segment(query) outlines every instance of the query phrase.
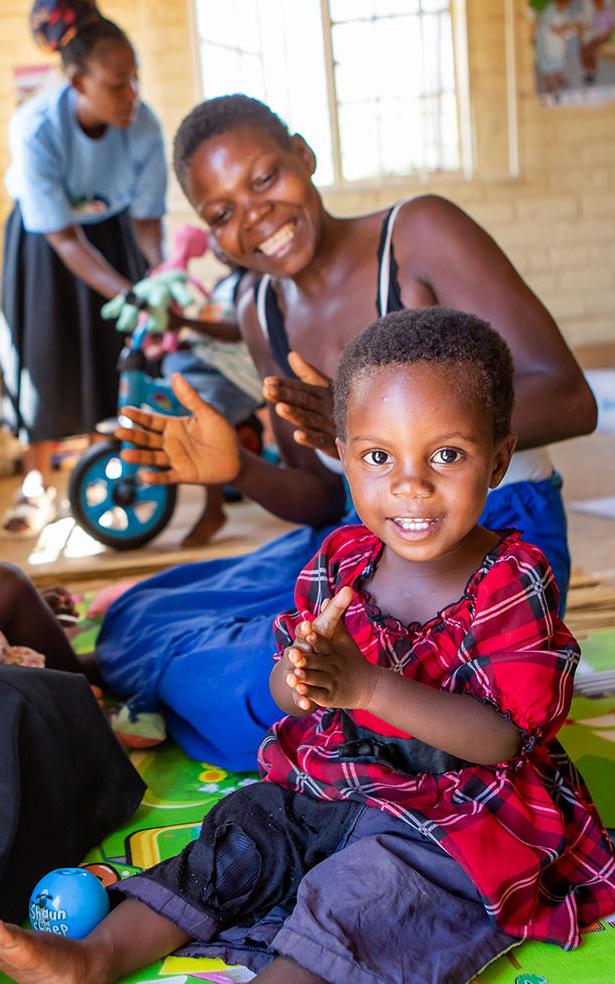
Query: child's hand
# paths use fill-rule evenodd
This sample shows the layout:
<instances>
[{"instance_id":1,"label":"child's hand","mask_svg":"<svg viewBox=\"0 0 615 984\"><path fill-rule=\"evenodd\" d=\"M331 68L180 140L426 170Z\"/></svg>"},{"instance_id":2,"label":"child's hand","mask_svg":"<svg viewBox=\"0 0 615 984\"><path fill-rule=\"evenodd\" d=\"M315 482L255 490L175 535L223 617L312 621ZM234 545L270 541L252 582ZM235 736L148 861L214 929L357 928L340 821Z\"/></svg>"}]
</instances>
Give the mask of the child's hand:
<instances>
[{"instance_id":1,"label":"child's hand","mask_svg":"<svg viewBox=\"0 0 615 984\"><path fill-rule=\"evenodd\" d=\"M305 711L309 703L324 707L364 708L368 706L376 682L378 668L367 662L347 631L342 618L354 597L350 587L344 587L336 596L323 602L321 611L313 622L303 622L297 628L295 645L288 649L288 658L293 668L287 679L287 684L301 695L297 705Z\"/></svg>"},{"instance_id":2,"label":"child's hand","mask_svg":"<svg viewBox=\"0 0 615 984\"><path fill-rule=\"evenodd\" d=\"M317 705L313 702L300 694L296 688L300 681L295 668L307 653L313 652L310 647L301 639L296 639L295 643L284 650L282 654L283 672L285 682L291 692L292 699L295 705L303 711L313 711Z\"/></svg>"}]
</instances>

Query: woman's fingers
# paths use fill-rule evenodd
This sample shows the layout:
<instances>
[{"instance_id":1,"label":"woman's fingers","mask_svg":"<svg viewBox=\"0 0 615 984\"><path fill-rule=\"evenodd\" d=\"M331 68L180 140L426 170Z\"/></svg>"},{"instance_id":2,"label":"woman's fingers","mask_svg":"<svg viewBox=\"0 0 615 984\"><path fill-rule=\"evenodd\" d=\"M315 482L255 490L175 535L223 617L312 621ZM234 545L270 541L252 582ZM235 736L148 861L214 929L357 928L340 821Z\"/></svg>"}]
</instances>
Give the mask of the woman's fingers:
<instances>
[{"instance_id":1,"label":"woman's fingers","mask_svg":"<svg viewBox=\"0 0 615 984\"><path fill-rule=\"evenodd\" d=\"M297 429L293 433L293 438L296 443L305 447L323 452L333 458L340 458L335 440L332 434L319 431L310 430L310 431Z\"/></svg>"},{"instance_id":2,"label":"woman's fingers","mask_svg":"<svg viewBox=\"0 0 615 984\"><path fill-rule=\"evenodd\" d=\"M296 408L300 408L310 411L316 411L322 406L323 398L321 389L307 387L302 383L280 379L276 377L267 377L263 385L263 392L264 398L273 403L286 403Z\"/></svg>"},{"instance_id":3,"label":"woman's fingers","mask_svg":"<svg viewBox=\"0 0 615 984\"><path fill-rule=\"evenodd\" d=\"M200 397L198 393L187 381L180 373L173 373L171 382L173 391L175 395L186 409L196 415L209 405Z\"/></svg>"},{"instance_id":4,"label":"woman's fingers","mask_svg":"<svg viewBox=\"0 0 615 984\"><path fill-rule=\"evenodd\" d=\"M135 407L129 406L125 406L120 409L120 415L124 416L146 430L158 433L162 433L164 429L165 423L169 418L161 414L147 412Z\"/></svg>"},{"instance_id":5,"label":"woman's fingers","mask_svg":"<svg viewBox=\"0 0 615 984\"><path fill-rule=\"evenodd\" d=\"M158 450L162 449L163 437L161 433L144 430L139 427L132 428L120 427L115 430L115 437L120 441L129 443L138 448L147 449Z\"/></svg>"},{"instance_id":6,"label":"woman's fingers","mask_svg":"<svg viewBox=\"0 0 615 984\"><path fill-rule=\"evenodd\" d=\"M316 410L311 410L300 408L295 405L283 402L277 402L274 406L276 414L281 418L294 425L303 429L310 430L319 430L327 433L333 431L333 424L331 419L327 415Z\"/></svg>"},{"instance_id":7,"label":"woman's fingers","mask_svg":"<svg viewBox=\"0 0 615 984\"><path fill-rule=\"evenodd\" d=\"M159 450L146 450L138 448L126 448L121 451L120 456L123 460L130 463L161 468L165 468L169 466L169 458L165 451Z\"/></svg>"},{"instance_id":8,"label":"woman's fingers","mask_svg":"<svg viewBox=\"0 0 615 984\"><path fill-rule=\"evenodd\" d=\"M175 470L171 469L159 471L152 471L148 469L140 469L138 474L140 481L147 485L165 485L180 484L181 478Z\"/></svg>"},{"instance_id":9,"label":"woman's fingers","mask_svg":"<svg viewBox=\"0 0 615 984\"><path fill-rule=\"evenodd\" d=\"M321 373L309 363L296 351L290 351L288 357L289 365L296 374L303 382L313 386L328 387L331 385L331 381L328 377Z\"/></svg>"}]
</instances>

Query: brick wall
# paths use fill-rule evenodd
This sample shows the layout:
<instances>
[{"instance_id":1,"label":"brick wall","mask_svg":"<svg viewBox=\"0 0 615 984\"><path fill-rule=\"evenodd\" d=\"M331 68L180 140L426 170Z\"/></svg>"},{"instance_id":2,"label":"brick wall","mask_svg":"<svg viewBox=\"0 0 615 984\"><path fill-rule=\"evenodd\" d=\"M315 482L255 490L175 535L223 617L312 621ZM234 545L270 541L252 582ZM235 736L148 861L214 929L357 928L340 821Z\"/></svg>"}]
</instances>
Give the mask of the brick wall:
<instances>
[{"instance_id":1,"label":"brick wall","mask_svg":"<svg viewBox=\"0 0 615 984\"><path fill-rule=\"evenodd\" d=\"M514 0L519 160L518 176L511 177L509 167L505 0L467 0L474 165L474 177L468 181L434 178L423 183L398 181L382 187L365 187L325 193L327 204L335 213L346 214L380 207L400 197L429 190L444 194L463 207L492 233L551 311L571 344L605 341L615 338L615 103L596 109L543 109L534 95L526 0ZM189 27L191 0L135 0L129 5L116 0L101 3L107 15L120 21L134 40L141 56L144 97L158 110L169 139L181 117L199 96ZM22 0L1 0L0 36L12 39L0 49L0 128L4 131L14 104L12 67L46 60L28 39L24 13L29 5ZM174 183L170 194L170 226L189 217L188 209ZM0 142L0 169L7 165L6 141ZM1 189L0 210L4 216L10 205Z\"/></svg>"}]
</instances>

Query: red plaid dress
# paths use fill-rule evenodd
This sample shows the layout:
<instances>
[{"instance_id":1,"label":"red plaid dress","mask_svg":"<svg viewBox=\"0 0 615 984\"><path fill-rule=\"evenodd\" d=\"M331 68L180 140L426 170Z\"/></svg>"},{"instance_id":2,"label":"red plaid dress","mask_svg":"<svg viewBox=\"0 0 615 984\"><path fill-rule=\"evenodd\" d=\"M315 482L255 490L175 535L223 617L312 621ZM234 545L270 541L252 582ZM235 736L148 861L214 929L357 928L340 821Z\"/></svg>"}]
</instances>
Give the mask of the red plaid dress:
<instances>
[{"instance_id":1,"label":"red plaid dress","mask_svg":"<svg viewBox=\"0 0 615 984\"><path fill-rule=\"evenodd\" d=\"M439 774L398 772L383 763L342 758L339 749L347 741L341 725L345 713L357 724L379 734L400 734L364 712L321 709L303 718L285 717L275 725L260 748L259 762L263 778L319 798L358 800L401 818L439 844L471 877L486 908L503 930L513 936L554 942L568 949L580 943L579 928L615 910L615 853L581 777L554 736L566 720L579 647L557 615L557 591L550 567L539 549L521 541L519 533L506 534L469 581L462 597L425 623L406 626L379 611L361 584L377 563L383 543L361 525L335 530L298 578L295 591L296 610L281 615L274 622L279 653L293 640L297 623L316 617L323 600L349 584L356 595L345 616L345 626L368 661L439 689L471 695L492 705L514 722L523 739L516 759L490 766L472 765Z\"/></svg>"}]
</instances>

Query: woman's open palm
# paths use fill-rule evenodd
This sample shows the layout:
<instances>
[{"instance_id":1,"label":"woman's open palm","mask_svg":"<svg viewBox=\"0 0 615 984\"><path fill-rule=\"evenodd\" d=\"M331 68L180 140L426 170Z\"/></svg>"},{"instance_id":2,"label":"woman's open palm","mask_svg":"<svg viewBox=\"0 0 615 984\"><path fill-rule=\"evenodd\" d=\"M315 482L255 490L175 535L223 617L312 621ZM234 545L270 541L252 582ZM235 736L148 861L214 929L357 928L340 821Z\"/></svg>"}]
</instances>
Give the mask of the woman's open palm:
<instances>
[{"instance_id":1,"label":"woman's open palm","mask_svg":"<svg viewBox=\"0 0 615 984\"><path fill-rule=\"evenodd\" d=\"M121 451L122 459L147 467L142 473L142 479L150 484L220 484L233 481L239 473L239 446L235 429L215 409L205 402L180 374L174 374L172 381L173 392L189 412L189 416L168 416L131 407L122 408L122 413L136 425L131 428L119 426L114 435L119 439L135 446Z\"/></svg>"}]
</instances>

